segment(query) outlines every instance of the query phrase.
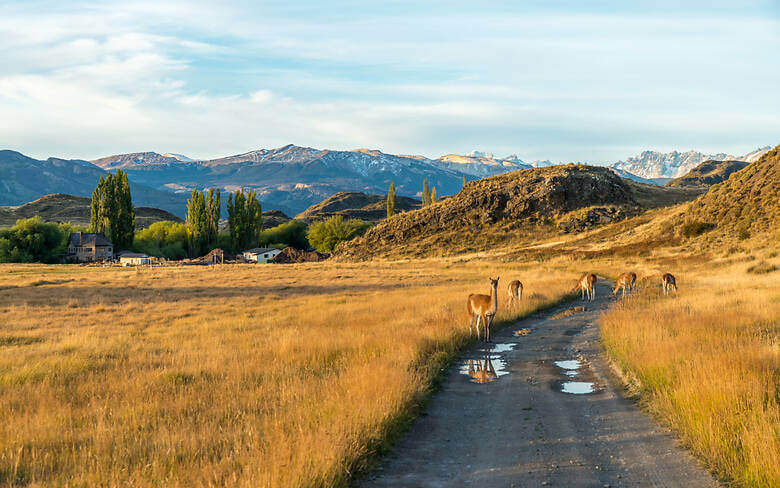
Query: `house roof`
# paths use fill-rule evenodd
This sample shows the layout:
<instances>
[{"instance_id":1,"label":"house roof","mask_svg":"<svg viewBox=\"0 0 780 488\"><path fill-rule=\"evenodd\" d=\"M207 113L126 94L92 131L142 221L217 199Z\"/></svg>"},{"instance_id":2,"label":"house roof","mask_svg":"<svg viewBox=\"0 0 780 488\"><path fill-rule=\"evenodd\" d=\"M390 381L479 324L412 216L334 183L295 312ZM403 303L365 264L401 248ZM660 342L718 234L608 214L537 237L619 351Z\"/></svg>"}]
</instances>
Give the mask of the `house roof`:
<instances>
[{"instance_id":1,"label":"house roof","mask_svg":"<svg viewBox=\"0 0 780 488\"><path fill-rule=\"evenodd\" d=\"M119 254L120 259L121 258L150 258L147 254L131 252L127 251L124 251Z\"/></svg>"},{"instance_id":2,"label":"house roof","mask_svg":"<svg viewBox=\"0 0 780 488\"><path fill-rule=\"evenodd\" d=\"M91 245L93 244L98 247L104 247L113 246L112 244L104 235L96 233L86 233L78 232L76 233L71 233L69 237L69 244L75 246L80 246Z\"/></svg>"},{"instance_id":3,"label":"house roof","mask_svg":"<svg viewBox=\"0 0 780 488\"><path fill-rule=\"evenodd\" d=\"M278 249L272 248L254 248L247 250L243 251L243 253L256 254L260 254L272 251L278 251Z\"/></svg>"}]
</instances>

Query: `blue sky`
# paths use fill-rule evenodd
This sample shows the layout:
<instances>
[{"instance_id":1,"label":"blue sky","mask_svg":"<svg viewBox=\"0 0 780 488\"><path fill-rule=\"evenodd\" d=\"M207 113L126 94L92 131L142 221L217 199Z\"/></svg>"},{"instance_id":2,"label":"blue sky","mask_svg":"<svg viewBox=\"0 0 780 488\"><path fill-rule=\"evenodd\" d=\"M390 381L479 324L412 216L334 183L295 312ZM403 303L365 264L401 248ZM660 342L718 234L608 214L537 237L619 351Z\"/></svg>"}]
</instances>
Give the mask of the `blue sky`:
<instances>
[{"instance_id":1,"label":"blue sky","mask_svg":"<svg viewBox=\"0 0 780 488\"><path fill-rule=\"evenodd\" d=\"M151 150L207 158L293 143L320 148L349 149L362 147L432 157L481 149L503 156L514 153L527 160L612 162L645 150L696 150L742 154L759 146L780 144L780 0L735 2L424 2L229 2L155 2L2 2L0 11L0 148L11 148L36 157L56 156L91 159L111 154Z\"/></svg>"}]
</instances>

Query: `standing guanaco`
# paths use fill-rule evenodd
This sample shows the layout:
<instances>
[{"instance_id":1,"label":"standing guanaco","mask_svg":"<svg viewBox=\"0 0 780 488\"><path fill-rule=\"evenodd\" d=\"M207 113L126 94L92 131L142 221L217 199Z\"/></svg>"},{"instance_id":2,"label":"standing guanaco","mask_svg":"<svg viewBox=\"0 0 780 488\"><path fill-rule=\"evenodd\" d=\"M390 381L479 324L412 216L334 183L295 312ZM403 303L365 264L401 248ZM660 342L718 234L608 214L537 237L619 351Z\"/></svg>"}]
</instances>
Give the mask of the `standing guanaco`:
<instances>
[{"instance_id":1,"label":"standing guanaco","mask_svg":"<svg viewBox=\"0 0 780 488\"><path fill-rule=\"evenodd\" d=\"M615 287L613 291L613 295L617 294L618 290L622 288L622 296L624 297L626 293L626 288L630 293L634 289L637 277L637 275L633 272L629 272L621 274L616 283Z\"/></svg>"},{"instance_id":2,"label":"standing guanaco","mask_svg":"<svg viewBox=\"0 0 780 488\"><path fill-rule=\"evenodd\" d=\"M575 289L576 290L579 288L582 292L582 299L585 300L587 294L587 299L591 301L595 298L595 287L597 280L596 274L589 274L587 273L582 275Z\"/></svg>"},{"instance_id":3,"label":"standing guanaco","mask_svg":"<svg viewBox=\"0 0 780 488\"><path fill-rule=\"evenodd\" d=\"M511 308L514 304L522 299L523 287L522 283L518 279L510 282L507 289L507 293L509 301L509 307Z\"/></svg>"},{"instance_id":4,"label":"standing guanaco","mask_svg":"<svg viewBox=\"0 0 780 488\"><path fill-rule=\"evenodd\" d=\"M664 295L667 295L672 288L677 292L676 278L672 274L668 273L664 273L661 278Z\"/></svg>"},{"instance_id":5,"label":"standing guanaco","mask_svg":"<svg viewBox=\"0 0 780 488\"><path fill-rule=\"evenodd\" d=\"M488 343L490 334L490 326L497 311L498 306L497 293L498 282L500 278L498 276L496 279L490 278L491 288L491 295L477 294L468 295L467 308L471 320L469 326L471 332L476 318L476 323L477 339L480 337L479 323L481 318L484 329L484 341Z\"/></svg>"}]
</instances>

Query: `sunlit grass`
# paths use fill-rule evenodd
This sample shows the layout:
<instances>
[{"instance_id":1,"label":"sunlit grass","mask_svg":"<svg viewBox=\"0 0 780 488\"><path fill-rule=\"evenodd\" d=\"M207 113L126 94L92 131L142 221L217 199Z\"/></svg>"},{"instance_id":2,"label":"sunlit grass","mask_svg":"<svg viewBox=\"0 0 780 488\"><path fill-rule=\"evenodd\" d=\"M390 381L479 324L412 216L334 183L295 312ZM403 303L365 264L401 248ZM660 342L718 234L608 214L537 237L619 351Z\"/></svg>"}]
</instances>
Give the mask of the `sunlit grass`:
<instances>
[{"instance_id":1,"label":"sunlit grass","mask_svg":"<svg viewBox=\"0 0 780 488\"><path fill-rule=\"evenodd\" d=\"M502 274L499 298L503 301L506 283L515 278L523 280L526 294L521 307L511 313L501 306L497 324L553 303L568 292L574 277L568 271L478 260L464 262L431 260L402 263L323 263L281 266L248 265L149 269L89 268L73 266L3 265L0 274L0 484L88 486L329 486L340 484L388 446L427 397L439 372L469 340L465 300L470 292L488 292L488 275Z\"/></svg>"},{"instance_id":2,"label":"sunlit grass","mask_svg":"<svg viewBox=\"0 0 780 488\"><path fill-rule=\"evenodd\" d=\"M616 307L602 318L602 335L607 352L621 367L639 380L641 401L649 410L678 433L685 444L719 476L746 487L780 487L780 306L780 272L771 272L759 277L746 273L747 264L738 262L730 265L705 264L684 266L677 276L680 289L678 294L663 296L655 280L647 281L645 288Z\"/></svg>"}]
</instances>

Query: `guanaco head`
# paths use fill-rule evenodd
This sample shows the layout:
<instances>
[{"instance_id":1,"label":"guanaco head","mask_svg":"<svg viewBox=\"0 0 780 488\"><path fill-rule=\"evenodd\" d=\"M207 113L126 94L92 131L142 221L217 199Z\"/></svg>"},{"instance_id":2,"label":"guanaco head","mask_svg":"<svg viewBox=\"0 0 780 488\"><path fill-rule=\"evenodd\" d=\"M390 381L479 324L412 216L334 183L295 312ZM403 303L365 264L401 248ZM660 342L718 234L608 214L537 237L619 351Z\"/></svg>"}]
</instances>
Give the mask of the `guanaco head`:
<instances>
[{"instance_id":1,"label":"guanaco head","mask_svg":"<svg viewBox=\"0 0 780 488\"><path fill-rule=\"evenodd\" d=\"M500 277L497 276L494 280L492 277L489 277L491 283L491 287L493 288L497 288Z\"/></svg>"}]
</instances>

